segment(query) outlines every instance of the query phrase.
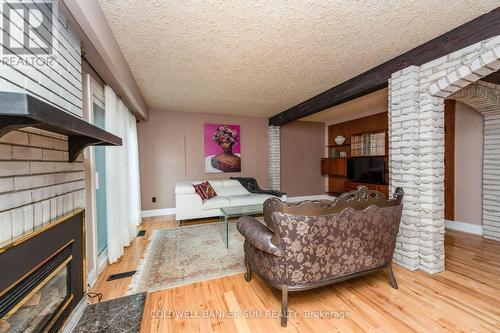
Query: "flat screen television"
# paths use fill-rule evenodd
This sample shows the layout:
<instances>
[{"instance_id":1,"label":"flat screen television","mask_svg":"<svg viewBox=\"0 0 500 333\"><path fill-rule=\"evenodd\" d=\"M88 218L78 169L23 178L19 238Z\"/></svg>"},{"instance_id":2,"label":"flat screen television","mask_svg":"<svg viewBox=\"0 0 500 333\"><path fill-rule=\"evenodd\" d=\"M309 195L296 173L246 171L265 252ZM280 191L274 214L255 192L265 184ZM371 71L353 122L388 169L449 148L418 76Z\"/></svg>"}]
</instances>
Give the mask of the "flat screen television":
<instances>
[{"instance_id":1,"label":"flat screen television","mask_svg":"<svg viewBox=\"0 0 500 333\"><path fill-rule=\"evenodd\" d=\"M374 184L384 184L384 157L376 156L378 157L359 157L349 158L347 161L347 176L348 180L358 182Z\"/></svg>"}]
</instances>

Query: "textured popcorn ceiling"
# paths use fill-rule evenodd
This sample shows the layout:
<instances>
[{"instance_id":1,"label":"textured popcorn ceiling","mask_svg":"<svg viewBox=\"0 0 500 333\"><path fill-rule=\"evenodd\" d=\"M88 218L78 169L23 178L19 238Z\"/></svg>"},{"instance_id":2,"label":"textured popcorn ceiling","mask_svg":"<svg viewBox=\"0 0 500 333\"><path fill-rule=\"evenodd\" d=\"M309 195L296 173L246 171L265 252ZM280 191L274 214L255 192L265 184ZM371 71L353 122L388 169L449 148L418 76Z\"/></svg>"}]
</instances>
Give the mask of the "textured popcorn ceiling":
<instances>
[{"instance_id":1,"label":"textured popcorn ceiling","mask_svg":"<svg viewBox=\"0 0 500 333\"><path fill-rule=\"evenodd\" d=\"M213 113L269 117L448 31L499 6L498 0L402 0L286 1L282 0L266 1L221 1L99 0L104 12L149 107L162 110Z\"/></svg>"}]
</instances>

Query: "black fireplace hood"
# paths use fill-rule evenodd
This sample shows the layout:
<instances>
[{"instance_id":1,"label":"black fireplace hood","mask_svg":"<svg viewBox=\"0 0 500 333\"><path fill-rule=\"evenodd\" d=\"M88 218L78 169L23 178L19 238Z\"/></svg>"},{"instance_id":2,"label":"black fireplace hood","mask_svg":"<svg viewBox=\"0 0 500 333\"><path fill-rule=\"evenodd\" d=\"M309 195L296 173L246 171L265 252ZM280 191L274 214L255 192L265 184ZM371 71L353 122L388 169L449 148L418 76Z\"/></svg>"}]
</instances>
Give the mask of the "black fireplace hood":
<instances>
[{"instance_id":1,"label":"black fireplace hood","mask_svg":"<svg viewBox=\"0 0 500 333\"><path fill-rule=\"evenodd\" d=\"M0 137L4 135L10 131L24 127L32 127L49 131L68 136L69 152L69 161L73 163L86 146L97 145L122 146L122 139L106 131L37 98L28 94L22 93L0 92Z\"/></svg>"}]
</instances>

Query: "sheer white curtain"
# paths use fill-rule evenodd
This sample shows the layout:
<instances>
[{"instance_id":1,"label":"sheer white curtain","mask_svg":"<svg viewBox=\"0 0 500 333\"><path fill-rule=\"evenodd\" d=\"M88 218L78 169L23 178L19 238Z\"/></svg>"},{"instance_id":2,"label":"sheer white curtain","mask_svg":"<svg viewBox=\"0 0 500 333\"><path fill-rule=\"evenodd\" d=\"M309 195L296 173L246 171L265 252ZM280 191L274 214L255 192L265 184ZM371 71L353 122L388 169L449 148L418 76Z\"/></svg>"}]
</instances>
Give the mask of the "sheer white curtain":
<instances>
[{"instance_id":1,"label":"sheer white curtain","mask_svg":"<svg viewBox=\"0 0 500 333\"><path fill-rule=\"evenodd\" d=\"M108 253L108 261L112 263L117 261L123 254L123 248L130 244L136 233L136 227L140 222L140 188L137 131L135 118L110 87L105 86L105 118L106 130L122 138L122 146L106 148L106 182Z\"/></svg>"}]
</instances>

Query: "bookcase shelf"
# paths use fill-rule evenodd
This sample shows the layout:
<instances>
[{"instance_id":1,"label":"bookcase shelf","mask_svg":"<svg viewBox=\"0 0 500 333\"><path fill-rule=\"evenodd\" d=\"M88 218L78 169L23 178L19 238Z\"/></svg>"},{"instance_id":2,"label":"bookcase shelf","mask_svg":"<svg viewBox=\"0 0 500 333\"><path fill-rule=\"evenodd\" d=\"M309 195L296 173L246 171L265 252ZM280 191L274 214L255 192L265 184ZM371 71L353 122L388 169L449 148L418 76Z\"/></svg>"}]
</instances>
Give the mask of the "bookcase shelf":
<instances>
[{"instance_id":1,"label":"bookcase shelf","mask_svg":"<svg viewBox=\"0 0 500 333\"><path fill-rule=\"evenodd\" d=\"M349 144L335 145L328 145L326 146L330 148L343 147L349 147L351 146L350 143Z\"/></svg>"},{"instance_id":2,"label":"bookcase shelf","mask_svg":"<svg viewBox=\"0 0 500 333\"><path fill-rule=\"evenodd\" d=\"M328 193L333 193L340 194L353 189L354 186L364 185L371 189L376 189L386 194L388 191L388 157L388 139L387 135L388 127L388 119L387 112L377 114L337 124L330 125L328 128L328 153L330 154L332 148L338 149L338 151L347 153L347 157L337 158L323 158L321 161L321 172L328 177ZM366 156L373 156L384 157L384 184L377 185L351 182L347 180L347 158L365 157ZM383 134L382 138L379 135L377 144L382 146L383 154L375 149L378 154L362 154L353 156L351 149L353 141L353 137L372 134ZM341 145L336 145L334 139L338 136L344 136L347 140Z\"/></svg>"}]
</instances>

